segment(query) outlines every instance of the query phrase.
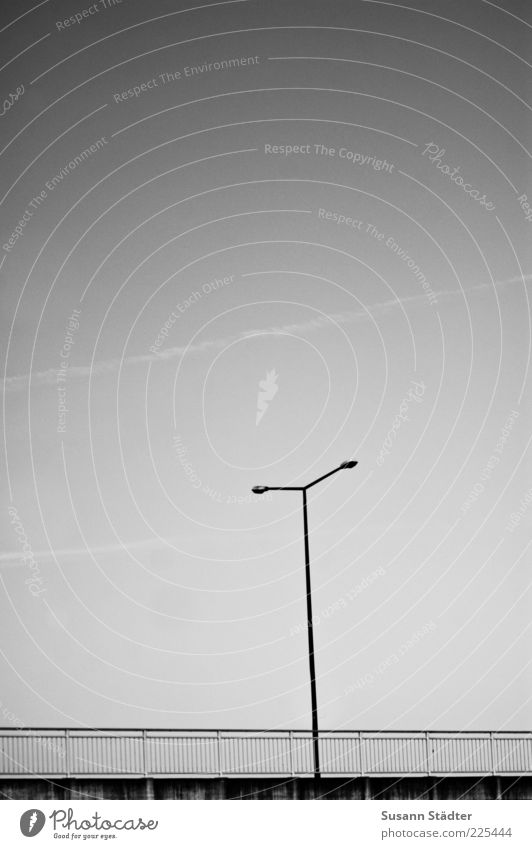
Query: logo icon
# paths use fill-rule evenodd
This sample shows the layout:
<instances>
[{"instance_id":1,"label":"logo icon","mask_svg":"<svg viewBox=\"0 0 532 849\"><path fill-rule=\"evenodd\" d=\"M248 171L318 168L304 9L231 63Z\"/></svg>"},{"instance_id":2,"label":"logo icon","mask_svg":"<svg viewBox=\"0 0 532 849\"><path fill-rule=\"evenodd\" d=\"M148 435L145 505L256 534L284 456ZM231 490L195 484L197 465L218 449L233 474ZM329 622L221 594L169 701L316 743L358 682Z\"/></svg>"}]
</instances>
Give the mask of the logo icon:
<instances>
[{"instance_id":1,"label":"logo icon","mask_svg":"<svg viewBox=\"0 0 532 849\"><path fill-rule=\"evenodd\" d=\"M260 391L258 392L257 401L256 426L258 426L270 403L277 393L279 388L277 384L278 376L274 368L267 372L265 379L259 381L259 387Z\"/></svg>"},{"instance_id":2,"label":"logo icon","mask_svg":"<svg viewBox=\"0 0 532 849\"><path fill-rule=\"evenodd\" d=\"M23 835L27 837L32 837L40 833L45 824L46 820L45 814L40 809L30 809L23 813L20 819L20 829Z\"/></svg>"}]
</instances>

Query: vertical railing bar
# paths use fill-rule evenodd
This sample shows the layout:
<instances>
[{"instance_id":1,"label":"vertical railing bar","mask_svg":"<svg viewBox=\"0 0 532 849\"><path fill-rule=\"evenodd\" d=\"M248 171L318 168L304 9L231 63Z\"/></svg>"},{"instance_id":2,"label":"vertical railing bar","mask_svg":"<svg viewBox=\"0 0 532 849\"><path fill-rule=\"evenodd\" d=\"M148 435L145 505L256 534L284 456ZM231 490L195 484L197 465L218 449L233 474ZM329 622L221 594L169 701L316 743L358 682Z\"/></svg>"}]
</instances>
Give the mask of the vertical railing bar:
<instances>
[{"instance_id":1,"label":"vertical railing bar","mask_svg":"<svg viewBox=\"0 0 532 849\"><path fill-rule=\"evenodd\" d=\"M430 745L431 739L429 731L425 731L426 760L427 775L431 776L433 771L433 767L432 746Z\"/></svg>"},{"instance_id":2,"label":"vertical railing bar","mask_svg":"<svg viewBox=\"0 0 532 849\"><path fill-rule=\"evenodd\" d=\"M148 771L147 767L148 763L147 738L147 730L144 728L142 732L142 770L145 777L149 776L148 775Z\"/></svg>"},{"instance_id":3,"label":"vertical railing bar","mask_svg":"<svg viewBox=\"0 0 532 849\"><path fill-rule=\"evenodd\" d=\"M364 737L362 732L358 732L359 740L360 761L361 771L361 776L367 775L367 761L365 748Z\"/></svg>"},{"instance_id":4,"label":"vertical railing bar","mask_svg":"<svg viewBox=\"0 0 532 849\"><path fill-rule=\"evenodd\" d=\"M37 769L41 771L42 767L40 761L40 756L41 754L39 748L36 744L34 736L32 738L31 755L32 765L37 765ZM24 750L23 740L18 736L19 747L18 745L19 753L18 757L21 757L21 755Z\"/></svg>"},{"instance_id":5,"label":"vertical railing bar","mask_svg":"<svg viewBox=\"0 0 532 849\"><path fill-rule=\"evenodd\" d=\"M289 745L289 771L291 776L294 776L293 757L293 732L294 731L290 730L288 739Z\"/></svg>"},{"instance_id":6,"label":"vertical railing bar","mask_svg":"<svg viewBox=\"0 0 532 849\"><path fill-rule=\"evenodd\" d=\"M490 761L491 774L494 775L496 774L495 765L494 737L493 731L491 731L489 740L490 748L490 757L489 761Z\"/></svg>"},{"instance_id":7,"label":"vertical railing bar","mask_svg":"<svg viewBox=\"0 0 532 849\"><path fill-rule=\"evenodd\" d=\"M221 733L219 729L217 732L217 740L218 762L218 775L223 776L222 754L221 739Z\"/></svg>"},{"instance_id":8,"label":"vertical railing bar","mask_svg":"<svg viewBox=\"0 0 532 849\"><path fill-rule=\"evenodd\" d=\"M66 777L69 778L71 774L71 759L70 744L71 738L69 729L65 729L65 765Z\"/></svg>"}]
</instances>

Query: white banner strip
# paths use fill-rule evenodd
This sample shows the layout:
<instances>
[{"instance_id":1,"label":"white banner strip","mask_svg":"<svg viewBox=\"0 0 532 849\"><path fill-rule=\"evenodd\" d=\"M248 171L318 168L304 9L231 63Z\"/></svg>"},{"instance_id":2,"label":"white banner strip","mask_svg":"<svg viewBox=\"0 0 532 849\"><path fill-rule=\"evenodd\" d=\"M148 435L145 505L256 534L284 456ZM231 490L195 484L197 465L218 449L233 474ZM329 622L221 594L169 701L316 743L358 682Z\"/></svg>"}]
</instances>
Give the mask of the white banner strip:
<instances>
[{"instance_id":1,"label":"white banner strip","mask_svg":"<svg viewBox=\"0 0 532 849\"><path fill-rule=\"evenodd\" d=\"M59 846L67 841L81 845L139 846L205 849L220 846L235 849L274 849L293 845L307 849L325 849L329 847L442 847L479 846L529 849L532 845L532 801L337 801L327 804L323 801L299 801L293 804L282 801L247 801L243 805L230 801L199 802L195 801L35 801L23 800L0 803L0 829L3 847ZM35 844L27 844L30 838L36 838Z\"/></svg>"}]
</instances>

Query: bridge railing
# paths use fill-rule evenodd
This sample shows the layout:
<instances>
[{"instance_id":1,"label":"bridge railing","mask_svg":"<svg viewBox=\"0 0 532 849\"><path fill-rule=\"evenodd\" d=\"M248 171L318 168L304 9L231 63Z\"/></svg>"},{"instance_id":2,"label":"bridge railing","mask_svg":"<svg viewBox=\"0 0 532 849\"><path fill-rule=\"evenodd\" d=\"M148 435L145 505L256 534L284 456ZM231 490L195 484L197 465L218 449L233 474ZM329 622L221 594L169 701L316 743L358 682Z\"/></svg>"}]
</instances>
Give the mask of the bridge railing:
<instances>
[{"instance_id":1,"label":"bridge railing","mask_svg":"<svg viewBox=\"0 0 532 849\"><path fill-rule=\"evenodd\" d=\"M308 731L201 731L137 729L82 730L78 729L0 729L0 777L160 777L273 776L310 776L313 772L312 736ZM532 732L513 733L493 732L343 732L321 731L319 737L321 771L323 776L480 775L532 775Z\"/></svg>"}]
</instances>

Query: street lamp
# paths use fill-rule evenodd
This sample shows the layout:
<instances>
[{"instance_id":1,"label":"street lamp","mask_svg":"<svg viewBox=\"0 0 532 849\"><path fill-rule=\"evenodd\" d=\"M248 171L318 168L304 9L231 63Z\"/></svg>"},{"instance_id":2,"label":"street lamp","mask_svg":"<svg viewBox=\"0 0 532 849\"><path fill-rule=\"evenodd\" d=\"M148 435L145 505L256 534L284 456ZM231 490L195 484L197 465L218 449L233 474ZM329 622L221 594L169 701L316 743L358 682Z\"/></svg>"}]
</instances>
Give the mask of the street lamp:
<instances>
[{"instance_id":1,"label":"street lamp","mask_svg":"<svg viewBox=\"0 0 532 849\"><path fill-rule=\"evenodd\" d=\"M311 688L312 730L312 734L314 757L314 778L320 778L319 740L318 735L318 716L315 673L313 626L310 567L308 523L307 508L307 490L339 471L354 468L358 461L350 460L342 463L336 468L306 485L297 487L289 486L252 486L252 492L256 494L261 495L269 491L298 491L302 493L305 558L307 618L310 678Z\"/></svg>"}]
</instances>

